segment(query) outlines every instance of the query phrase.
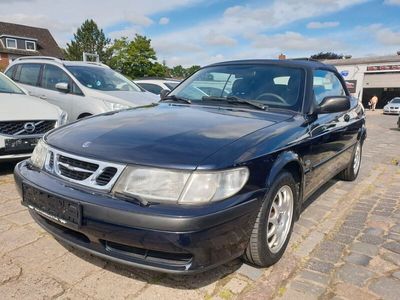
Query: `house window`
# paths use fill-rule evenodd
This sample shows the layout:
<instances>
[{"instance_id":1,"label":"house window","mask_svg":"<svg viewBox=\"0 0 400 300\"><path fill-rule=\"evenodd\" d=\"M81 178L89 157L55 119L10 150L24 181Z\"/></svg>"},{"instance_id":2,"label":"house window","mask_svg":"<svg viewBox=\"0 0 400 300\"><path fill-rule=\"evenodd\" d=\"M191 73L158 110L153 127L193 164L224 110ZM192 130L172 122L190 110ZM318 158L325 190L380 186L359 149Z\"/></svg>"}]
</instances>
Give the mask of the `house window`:
<instances>
[{"instance_id":1,"label":"house window","mask_svg":"<svg viewBox=\"0 0 400 300\"><path fill-rule=\"evenodd\" d=\"M6 47L12 49L17 49L17 40L15 39L10 38L6 38Z\"/></svg>"},{"instance_id":2,"label":"house window","mask_svg":"<svg viewBox=\"0 0 400 300\"><path fill-rule=\"evenodd\" d=\"M32 41L25 41L25 46L26 50L31 51L36 51L36 42Z\"/></svg>"}]
</instances>

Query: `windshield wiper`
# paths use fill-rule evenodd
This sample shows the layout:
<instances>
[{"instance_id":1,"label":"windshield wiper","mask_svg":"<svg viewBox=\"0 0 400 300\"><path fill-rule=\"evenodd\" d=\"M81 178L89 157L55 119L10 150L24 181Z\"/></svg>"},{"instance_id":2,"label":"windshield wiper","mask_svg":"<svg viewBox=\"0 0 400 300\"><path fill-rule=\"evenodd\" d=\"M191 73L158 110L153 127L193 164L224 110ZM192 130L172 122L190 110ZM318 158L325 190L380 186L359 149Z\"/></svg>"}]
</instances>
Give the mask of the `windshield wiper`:
<instances>
[{"instance_id":1,"label":"windshield wiper","mask_svg":"<svg viewBox=\"0 0 400 300\"><path fill-rule=\"evenodd\" d=\"M245 104L251 106L252 106L261 110L268 110L268 106L263 104L263 103L252 100L248 100L234 96L221 97L211 96L204 96L203 95L202 100L207 101L223 101L232 104L238 103L239 104Z\"/></svg>"},{"instance_id":2,"label":"windshield wiper","mask_svg":"<svg viewBox=\"0 0 400 300\"><path fill-rule=\"evenodd\" d=\"M169 101L182 102L187 104L191 104L191 101L188 99L176 96L177 95L170 95L160 100L160 102Z\"/></svg>"}]
</instances>

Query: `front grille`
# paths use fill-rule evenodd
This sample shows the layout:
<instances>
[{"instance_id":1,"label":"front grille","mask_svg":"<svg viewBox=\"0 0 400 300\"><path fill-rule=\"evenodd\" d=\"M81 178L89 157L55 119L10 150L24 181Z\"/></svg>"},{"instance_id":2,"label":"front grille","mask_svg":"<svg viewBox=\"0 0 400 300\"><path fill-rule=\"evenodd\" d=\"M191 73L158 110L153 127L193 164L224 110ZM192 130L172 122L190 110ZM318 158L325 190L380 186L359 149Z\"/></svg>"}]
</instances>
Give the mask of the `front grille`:
<instances>
[{"instance_id":1,"label":"front grille","mask_svg":"<svg viewBox=\"0 0 400 300\"><path fill-rule=\"evenodd\" d=\"M81 181L86 179L90 177L93 173L89 172L80 171L72 170L69 169L63 165L60 164L59 166L60 174L71 179Z\"/></svg>"},{"instance_id":2,"label":"front grille","mask_svg":"<svg viewBox=\"0 0 400 300\"><path fill-rule=\"evenodd\" d=\"M115 164L82 157L70 154L51 148L50 147L45 163L45 169L46 171L69 181L92 188L109 191L125 167L125 165Z\"/></svg>"},{"instance_id":3,"label":"front grille","mask_svg":"<svg viewBox=\"0 0 400 300\"><path fill-rule=\"evenodd\" d=\"M107 185L111 180L117 172L117 169L113 167L108 167L103 170L103 171L96 179L97 184L98 184L101 186Z\"/></svg>"},{"instance_id":4,"label":"front grille","mask_svg":"<svg viewBox=\"0 0 400 300\"><path fill-rule=\"evenodd\" d=\"M49 131L55 127L56 121L52 120L39 121L6 121L0 122L0 134L9 135L32 135L43 134Z\"/></svg>"},{"instance_id":5,"label":"front grille","mask_svg":"<svg viewBox=\"0 0 400 300\"><path fill-rule=\"evenodd\" d=\"M61 155L59 155L58 160L61 163L68 164L69 166L78 168L94 172L95 171L98 169L99 165L97 164L92 163L75 159L73 159L73 158Z\"/></svg>"}]
</instances>

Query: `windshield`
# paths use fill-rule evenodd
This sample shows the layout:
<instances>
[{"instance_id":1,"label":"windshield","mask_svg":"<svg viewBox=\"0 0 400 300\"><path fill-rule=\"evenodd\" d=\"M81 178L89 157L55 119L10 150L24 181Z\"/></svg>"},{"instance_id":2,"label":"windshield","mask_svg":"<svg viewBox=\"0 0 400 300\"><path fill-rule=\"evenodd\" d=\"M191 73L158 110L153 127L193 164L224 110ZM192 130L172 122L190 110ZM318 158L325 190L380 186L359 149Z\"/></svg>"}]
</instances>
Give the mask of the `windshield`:
<instances>
[{"instance_id":1,"label":"windshield","mask_svg":"<svg viewBox=\"0 0 400 300\"><path fill-rule=\"evenodd\" d=\"M0 75L0 93L22 94L24 94L24 92L16 85L10 80L3 75Z\"/></svg>"},{"instance_id":2,"label":"windshield","mask_svg":"<svg viewBox=\"0 0 400 300\"><path fill-rule=\"evenodd\" d=\"M400 104L400 98L395 98L389 103L393 104L397 103L395 104Z\"/></svg>"},{"instance_id":3,"label":"windshield","mask_svg":"<svg viewBox=\"0 0 400 300\"><path fill-rule=\"evenodd\" d=\"M302 69L263 64L251 64L247 65L239 64L234 65L226 65L207 67L198 71L190 77L169 94L189 100L193 103L199 103L206 102L209 104L225 105L229 102L223 100L234 97L261 103L269 107L300 111L302 106L303 94L304 73ZM218 101L207 101L210 100L220 100L220 104Z\"/></svg>"},{"instance_id":4,"label":"windshield","mask_svg":"<svg viewBox=\"0 0 400 300\"><path fill-rule=\"evenodd\" d=\"M142 90L135 84L120 74L111 69L106 68L102 67L90 66L67 66L66 68L71 72L78 81L86 87L97 90L104 91L130 91L141 92Z\"/></svg>"}]
</instances>

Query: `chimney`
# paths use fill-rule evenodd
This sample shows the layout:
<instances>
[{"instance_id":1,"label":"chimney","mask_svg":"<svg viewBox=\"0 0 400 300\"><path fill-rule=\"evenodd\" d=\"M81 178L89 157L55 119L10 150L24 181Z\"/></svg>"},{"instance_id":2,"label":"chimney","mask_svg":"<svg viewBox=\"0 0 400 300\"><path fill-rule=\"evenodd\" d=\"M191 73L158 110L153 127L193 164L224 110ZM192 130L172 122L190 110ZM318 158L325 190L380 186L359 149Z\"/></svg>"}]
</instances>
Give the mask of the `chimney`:
<instances>
[{"instance_id":1,"label":"chimney","mask_svg":"<svg viewBox=\"0 0 400 300\"><path fill-rule=\"evenodd\" d=\"M286 54L285 56L282 52L278 57L279 60L285 60L286 58Z\"/></svg>"}]
</instances>

